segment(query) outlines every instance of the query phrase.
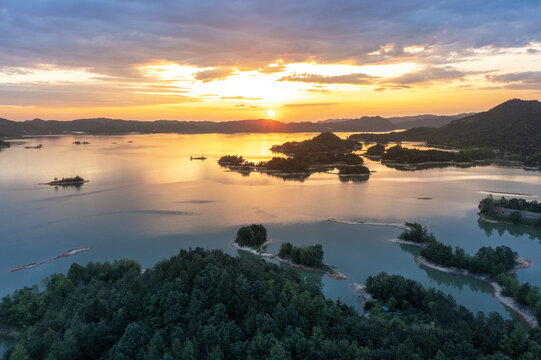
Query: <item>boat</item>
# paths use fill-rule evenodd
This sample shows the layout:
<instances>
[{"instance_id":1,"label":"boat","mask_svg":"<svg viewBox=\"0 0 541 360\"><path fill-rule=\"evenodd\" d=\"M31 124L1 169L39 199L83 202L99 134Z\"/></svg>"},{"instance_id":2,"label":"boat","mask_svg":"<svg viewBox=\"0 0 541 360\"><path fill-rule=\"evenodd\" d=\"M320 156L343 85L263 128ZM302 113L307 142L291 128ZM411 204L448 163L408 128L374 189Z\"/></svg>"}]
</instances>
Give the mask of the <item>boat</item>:
<instances>
[{"instance_id":1,"label":"boat","mask_svg":"<svg viewBox=\"0 0 541 360\"><path fill-rule=\"evenodd\" d=\"M190 156L190 160L204 160L208 159L204 156L202 155L198 157Z\"/></svg>"},{"instance_id":2,"label":"boat","mask_svg":"<svg viewBox=\"0 0 541 360\"><path fill-rule=\"evenodd\" d=\"M30 149L34 148L35 149L39 149L43 147L43 145L41 144L39 144L35 146L25 146L25 149Z\"/></svg>"}]
</instances>

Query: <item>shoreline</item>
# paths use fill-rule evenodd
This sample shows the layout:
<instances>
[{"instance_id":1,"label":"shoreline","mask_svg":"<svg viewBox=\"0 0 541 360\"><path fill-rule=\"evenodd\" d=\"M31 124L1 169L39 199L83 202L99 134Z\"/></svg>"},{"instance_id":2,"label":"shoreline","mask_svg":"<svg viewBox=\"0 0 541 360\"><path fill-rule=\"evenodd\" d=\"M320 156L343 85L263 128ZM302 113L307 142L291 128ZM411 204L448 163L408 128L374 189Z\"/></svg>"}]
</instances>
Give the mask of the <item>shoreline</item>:
<instances>
[{"instance_id":1,"label":"shoreline","mask_svg":"<svg viewBox=\"0 0 541 360\"><path fill-rule=\"evenodd\" d=\"M40 262L32 263L24 265L16 266L10 269L10 272L14 272L22 270L30 269L50 262L74 255L91 250L91 248L79 248L77 249L72 249L65 252L53 258L51 258L44 260Z\"/></svg>"},{"instance_id":2,"label":"shoreline","mask_svg":"<svg viewBox=\"0 0 541 360\"><path fill-rule=\"evenodd\" d=\"M528 219L526 223L522 219L520 223L516 224L511 221L508 221L495 218L479 213L476 213L481 221L494 224L502 224L519 226L522 225L531 227L536 228L541 228L541 227L534 222L529 220Z\"/></svg>"},{"instance_id":3,"label":"shoreline","mask_svg":"<svg viewBox=\"0 0 541 360\"><path fill-rule=\"evenodd\" d=\"M322 273L336 280L345 280L349 278L348 276L334 269L334 267L326 263L323 263L325 268L316 268L310 267L303 265L294 263L287 259L282 258L275 254L261 250L263 248L268 244L272 243L274 241L271 239L266 240L258 250L248 247L243 247L237 244L236 241L232 241L229 245L238 250L247 252L257 256L269 258L273 259L281 263L283 263L292 267L308 271Z\"/></svg>"},{"instance_id":4,"label":"shoreline","mask_svg":"<svg viewBox=\"0 0 541 360\"><path fill-rule=\"evenodd\" d=\"M404 230L409 230L409 227L404 224L400 223L384 223L372 222L358 221L354 221L340 220L332 218L327 219L328 223L333 223L351 225L364 225L381 226L385 226L398 228Z\"/></svg>"},{"instance_id":5,"label":"shoreline","mask_svg":"<svg viewBox=\"0 0 541 360\"><path fill-rule=\"evenodd\" d=\"M394 238L392 239L384 240L384 241L398 244L405 245L415 246L425 248L427 247L427 244L423 243L419 243L410 241L404 240L398 238Z\"/></svg>"},{"instance_id":6,"label":"shoreline","mask_svg":"<svg viewBox=\"0 0 541 360\"><path fill-rule=\"evenodd\" d=\"M468 277L481 281L490 285L493 290L493 295L500 303L520 316L525 323L531 328L539 328L539 323L533 311L528 307L519 303L514 299L508 296L502 294L503 289L500 284L495 281L492 277L475 273L471 273L467 270L453 267L449 267L437 264L421 256L414 259L419 264L424 265L430 268L441 272ZM514 274L519 270L527 268L531 266L531 260L521 257L517 257L517 265L507 274Z\"/></svg>"}]
</instances>

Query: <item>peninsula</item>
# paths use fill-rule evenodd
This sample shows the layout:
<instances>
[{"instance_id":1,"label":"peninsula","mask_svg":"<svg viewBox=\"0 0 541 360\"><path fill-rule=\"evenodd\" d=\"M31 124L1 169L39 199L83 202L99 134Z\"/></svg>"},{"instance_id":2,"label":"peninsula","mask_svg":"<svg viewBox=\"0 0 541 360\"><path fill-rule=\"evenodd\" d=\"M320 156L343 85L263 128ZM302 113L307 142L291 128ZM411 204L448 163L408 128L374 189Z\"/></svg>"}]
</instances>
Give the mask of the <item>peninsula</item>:
<instances>
[{"instance_id":1,"label":"peninsula","mask_svg":"<svg viewBox=\"0 0 541 360\"><path fill-rule=\"evenodd\" d=\"M237 249L243 251L262 257L270 258L293 267L308 271L323 273L332 278L338 280L344 280L349 278L347 276L339 272L332 266L323 262L323 258L324 254L322 246L319 244L311 246L301 247L295 247L289 242L281 244L279 254L274 254L267 252L266 247L271 241L267 236L267 231L263 225L253 224L249 226L244 226L239 229L237 233L236 239L232 242L232 246Z\"/></svg>"}]
</instances>

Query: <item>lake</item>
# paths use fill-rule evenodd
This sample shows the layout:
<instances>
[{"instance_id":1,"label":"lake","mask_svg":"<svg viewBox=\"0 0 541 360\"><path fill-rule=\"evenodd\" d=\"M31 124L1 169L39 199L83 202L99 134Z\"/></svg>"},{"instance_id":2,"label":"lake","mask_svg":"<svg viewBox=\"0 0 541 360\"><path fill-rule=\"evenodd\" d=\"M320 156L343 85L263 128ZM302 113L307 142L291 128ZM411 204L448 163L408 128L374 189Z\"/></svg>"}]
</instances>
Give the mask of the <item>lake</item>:
<instances>
[{"instance_id":1,"label":"lake","mask_svg":"<svg viewBox=\"0 0 541 360\"><path fill-rule=\"evenodd\" d=\"M263 223L274 242L268 248L275 253L285 240L297 245L322 243L326 261L351 278L343 281L311 274L321 278L324 294L361 309L359 301L350 288L352 282L363 283L368 276L384 271L414 279L453 295L459 303L474 311L497 311L507 318L511 316L492 296L490 286L471 279L442 273L422 267L414 261L419 249L385 241L399 236L401 230L390 227L328 223L329 218L354 221L393 222L416 221L428 226L439 240L453 246L461 246L472 254L481 246L507 245L533 262L531 267L516 274L520 281L541 285L540 231L529 227L479 223L476 213L478 201L489 193L519 193L529 200L539 200L541 180L539 173L515 168L490 166L465 168L450 167L415 171L399 171L369 160L365 164L374 172L368 181L343 183L335 174L317 173L301 182L255 173L246 176L220 167L216 162L221 155L238 154L252 161L266 160L273 156L269 149L274 144L311 138L316 134L215 134L193 135L164 134L134 135L118 136L65 135L39 137L25 140L25 144L15 142L11 148L0 151L0 245L0 292L2 296L21 287L39 283L50 273L66 272L72 262L81 263L129 258L138 260L145 268L190 247L219 248L230 254L238 254L230 245L239 226L254 223ZM68 250L90 246L90 251L22 271L10 272L11 267L37 262L57 256ZM55 188L41 183L77 174L91 181L79 187ZM190 160L190 156L206 156L208 160ZM74 145L72 141L88 141L89 145ZM24 149L42 143L42 149Z\"/></svg>"}]
</instances>

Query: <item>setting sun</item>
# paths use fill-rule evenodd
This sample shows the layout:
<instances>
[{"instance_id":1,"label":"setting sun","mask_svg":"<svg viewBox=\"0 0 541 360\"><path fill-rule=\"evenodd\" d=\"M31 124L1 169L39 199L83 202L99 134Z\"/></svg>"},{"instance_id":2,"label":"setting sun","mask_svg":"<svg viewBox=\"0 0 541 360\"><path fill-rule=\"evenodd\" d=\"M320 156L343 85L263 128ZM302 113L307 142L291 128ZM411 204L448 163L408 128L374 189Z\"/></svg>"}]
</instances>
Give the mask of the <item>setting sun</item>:
<instances>
[{"instance_id":1,"label":"setting sun","mask_svg":"<svg viewBox=\"0 0 541 360\"><path fill-rule=\"evenodd\" d=\"M271 118L275 116L275 111L271 109L267 111L268 118L269 117Z\"/></svg>"}]
</instances>

